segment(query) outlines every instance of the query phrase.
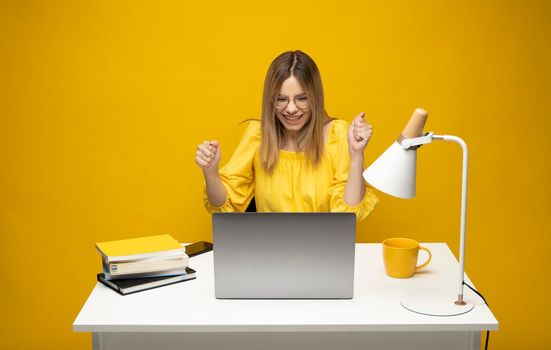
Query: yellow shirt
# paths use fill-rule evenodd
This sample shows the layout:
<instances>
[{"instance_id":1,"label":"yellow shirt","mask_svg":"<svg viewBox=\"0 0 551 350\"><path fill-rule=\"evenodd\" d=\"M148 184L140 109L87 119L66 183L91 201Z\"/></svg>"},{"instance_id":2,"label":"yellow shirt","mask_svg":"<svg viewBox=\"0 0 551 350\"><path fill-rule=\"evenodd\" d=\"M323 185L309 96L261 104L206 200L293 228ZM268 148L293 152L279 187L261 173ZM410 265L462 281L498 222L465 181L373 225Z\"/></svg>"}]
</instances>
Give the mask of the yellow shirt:
<instances>
[{"instance_id":1,"label":"yellow shirt","mask_svg":"<svg viewBox=\"0 0 551 350\"><path fill-rule=\"evenodd\" d=\"M229 162L219 170L220 176L227 193L227 201L217 208L209 203L205 187L204 196L204 204L209 212L228 212L235 211L244 212L254 195L258 212L354 212L358 221L364 219L374 208L378 200L371 189L366 185L365 196L357 206L349 206L343 198L350 167L350 160L347 137L349 124L342 120L333 120L330 124L322 158L318 165L312 169L305 159L304 152L292 152L280 150L278 161L272 174L265 173L259 161L259 146L261 142L261 131L260 122L250 122Z\"/></svg>"}]
</instances>

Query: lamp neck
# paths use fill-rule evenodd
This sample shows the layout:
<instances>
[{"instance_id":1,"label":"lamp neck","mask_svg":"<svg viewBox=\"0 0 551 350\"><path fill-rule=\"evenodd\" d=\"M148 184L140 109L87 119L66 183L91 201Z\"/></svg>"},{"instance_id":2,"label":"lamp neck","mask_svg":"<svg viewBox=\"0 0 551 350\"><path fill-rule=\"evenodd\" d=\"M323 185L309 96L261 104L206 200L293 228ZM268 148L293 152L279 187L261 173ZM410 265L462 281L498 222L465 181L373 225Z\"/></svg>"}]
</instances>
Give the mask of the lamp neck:
<instances>
[{"instance_id":1,"label":"lamp neck","mask_svg":"<svg viewBox=\"0 0 551 350\"><path fill-rule=\"evenodd\" d=\"M466 226L467 193L468 173L468 149L466 144L460 137L449 135L432 135L432 139L447 141L452 141L458 143L462 147L463 155L462 178L462 188L461 211L460 241L459 264L458 296L458 302L462 302L463 300L464 265L465 257Z\"/></svg>"}]
</instances>

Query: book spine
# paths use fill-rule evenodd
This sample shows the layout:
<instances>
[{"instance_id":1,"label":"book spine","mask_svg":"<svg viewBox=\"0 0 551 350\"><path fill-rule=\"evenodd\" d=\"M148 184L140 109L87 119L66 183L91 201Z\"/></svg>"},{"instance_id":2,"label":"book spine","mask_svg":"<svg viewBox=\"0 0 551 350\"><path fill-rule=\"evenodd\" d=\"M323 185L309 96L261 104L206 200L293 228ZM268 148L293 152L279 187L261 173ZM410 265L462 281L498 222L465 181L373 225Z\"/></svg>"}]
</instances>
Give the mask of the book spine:
<instances>
[{"instance_id":1,"label":"book spine","mask_svg":"<svg viewBox=\"0 0 551 350\"><path fill-rule=\"evenodd\" d=\"M98 281L106 286L111 289L115 291L121 295L124 295L124 293L115 285L105 278L100 278L101 274L98 274L97 277L97 281Z\"/></svg>"}]
</instances>

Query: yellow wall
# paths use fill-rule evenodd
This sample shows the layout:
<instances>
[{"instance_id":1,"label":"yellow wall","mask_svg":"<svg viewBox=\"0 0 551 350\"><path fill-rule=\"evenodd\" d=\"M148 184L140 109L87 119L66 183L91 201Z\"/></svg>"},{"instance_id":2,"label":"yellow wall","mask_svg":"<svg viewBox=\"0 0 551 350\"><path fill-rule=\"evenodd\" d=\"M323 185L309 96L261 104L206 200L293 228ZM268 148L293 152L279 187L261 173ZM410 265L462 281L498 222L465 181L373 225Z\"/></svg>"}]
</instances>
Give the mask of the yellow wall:
<instances>
[{"instance_id":1,"label":"yellow wall","mask_svg":"<svg viewBox=\"0 0 551 350\"><path fill-rule=\"evenodd\" d=\"M551 108L550 1L292 1L239 5L234 2L166 1L11 1L0 2L0 300L4 321L0 331L0 348L90 349L90 335L72 332L72 323L94 285L100 262L94 242L159 233L170 233L182 241L211 240L210 220L201 203L202 177L193 160L196 145L207 137L220 139L225 162L233 150L243 130L238 121L259 115L264 75L271 60L282 51L301 48L315 59L322 73L329 114L348 120L364 109L375 131L366 155L370 163L394 140L415 107L425 107L430 113L427 130L463 136L471 151L466 271L487 298L501 326L491 339L491 349L549 348L551 344L545 326L550 308L548 268L550 255L550 161L548 140ZM456 144L438 143L422 148L419 159L417 199L406 201L380 195L382 201L371 217L359 226L358 242L377 242L392 236L405 235L424 241L446 241L457 253L459 220L461 151Z\"/></svg>"}]
</instances>

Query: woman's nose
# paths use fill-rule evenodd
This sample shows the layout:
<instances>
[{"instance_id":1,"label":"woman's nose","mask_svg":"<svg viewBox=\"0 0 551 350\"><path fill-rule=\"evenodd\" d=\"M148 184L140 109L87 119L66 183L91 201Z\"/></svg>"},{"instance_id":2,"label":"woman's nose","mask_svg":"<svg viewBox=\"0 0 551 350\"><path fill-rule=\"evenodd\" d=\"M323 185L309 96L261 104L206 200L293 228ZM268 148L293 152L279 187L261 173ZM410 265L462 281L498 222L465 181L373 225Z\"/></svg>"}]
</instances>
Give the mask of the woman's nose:
<instances>
[{"instance_id":1,"label":"woman's nose","mask_svg":"<svg viewBox=\"0 0 551 350\"><path fill-rule=\"evenodd\" d=\"M292 114L296 113L298 109L294 102L295 101L291 99L288 103L286 107L286 109L287 113Z\"/></svg>"}]
</instances>

